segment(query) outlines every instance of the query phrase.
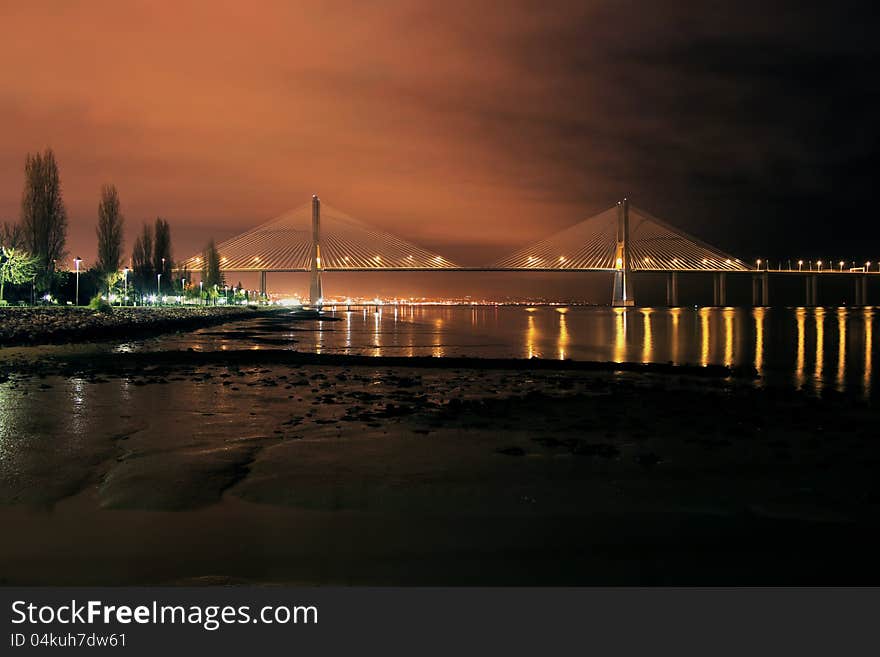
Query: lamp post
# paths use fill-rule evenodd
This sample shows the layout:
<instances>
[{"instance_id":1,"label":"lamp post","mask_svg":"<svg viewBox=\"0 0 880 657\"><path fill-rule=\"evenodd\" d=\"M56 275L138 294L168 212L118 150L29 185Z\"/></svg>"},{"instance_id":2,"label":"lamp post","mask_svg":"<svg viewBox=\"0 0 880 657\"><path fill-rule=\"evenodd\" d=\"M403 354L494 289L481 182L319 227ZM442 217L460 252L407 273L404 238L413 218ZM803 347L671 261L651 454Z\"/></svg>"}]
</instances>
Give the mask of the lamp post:
<instances>
[{"instance_id":1,"label":"lamp post","mask_svg":"<svg viewBox=\"0 0 880 657\"><path fill-rule=\"evenodd\" d=\"M74 261L76 273L76 303L75 305L79 306L79 282L80 264L82 261L80 257L75 257Z\"/></svg>"},{"instance_id":2,"label":"lamp post","mask_svg":"<svg viewBox=\"0 0 880 657\"><path fill-rule=\"evenodd\" d=\"M203 281L200 280L199 287L200 285L200 299L201 305L206 305L204 304L203 291Z\"/></svg>"},{"instance_id":3,"label":"lamp post","mask_svg":"<svg viewBox=\"0 0 880 657\"><path fill-rule=\"evenodd\" d=\"M224 285L224 295L227 306L229 303L229 298L228 293L229 287L228 285Z\"/></svg>"},{"instance_id":4,"label":"lamp post","mask_svg":"<svg viewBox=\"0 0 880 657\"><path fill-rule=\"evenodd\" d=\"M186 280L185 278L181 278L181 304L185 304L185 288Z\"/></svg>"},{"instance_id":5,"label":"lamp post","mask_svg":"<svg viewBox=\"0 0 880 657\"><path fill-rule=\"evenodd\" d=\"M130 269L126 266L123 270L124 291L123 296L123 304L127 306L127 276Z\"/></svg>"},{"instance_id":6,"label":"lamp post","mask_svg":"<svg viewBox=\"0 0 880 657\"><path fill-rule=\"evenodd\" d=\"M162 274L158 272L157 277L157 304L160 300L161 296L161 278Z\"/></svg>"},{"instance_id":7,"label":"lamp post","mask_svg":"<svg viewBox=\"0 0 880 657\"><path fill-rule=\"evenodd\" d=\"M803 261L804 260L799 260L798 263L798 271L802 271Z\"/></svg>"}]
</instances>

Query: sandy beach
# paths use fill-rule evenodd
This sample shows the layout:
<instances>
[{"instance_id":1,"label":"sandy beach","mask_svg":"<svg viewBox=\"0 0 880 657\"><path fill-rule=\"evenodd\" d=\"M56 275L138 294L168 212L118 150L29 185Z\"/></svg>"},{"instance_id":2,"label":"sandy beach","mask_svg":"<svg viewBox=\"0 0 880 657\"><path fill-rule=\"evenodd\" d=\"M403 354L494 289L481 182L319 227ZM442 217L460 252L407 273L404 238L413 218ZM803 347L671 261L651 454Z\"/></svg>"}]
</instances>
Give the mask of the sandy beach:
<instances>
[{"instance_id":1,"label":"sandy beach","mask_svg":"<svg viewBox=\"0 0 880 657\"><path fill-rule=\"evenodd\" d=\"M478 359L417 360L326 357L265 349L251 352L162 353L151 363L137 353L7 364L0 385L3 404L0 443L0 514L10 531L0 548L3 584L301 583L316 584L865 584L880 581L874 557L880 488L876 478L880 449L873 436L877 410L860 398L830 393L821 400L790 389L760 389L725 370L666 369L543 361L489 362Z\"/></svg>"}]
</instances>

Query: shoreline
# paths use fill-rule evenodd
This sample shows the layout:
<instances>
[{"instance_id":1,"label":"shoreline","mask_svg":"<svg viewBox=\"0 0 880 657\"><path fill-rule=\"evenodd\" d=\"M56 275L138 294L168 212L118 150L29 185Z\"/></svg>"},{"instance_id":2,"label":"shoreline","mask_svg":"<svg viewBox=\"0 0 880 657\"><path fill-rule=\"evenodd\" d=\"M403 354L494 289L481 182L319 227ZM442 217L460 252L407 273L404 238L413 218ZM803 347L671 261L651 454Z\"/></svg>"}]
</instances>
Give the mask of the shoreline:
<instances>
[{"instance_id":1,"label":"shoreline","mask_svg":"<svg viewBox=\"0 0 880 657\"><path fill-rule=\"evenodd\" d=\"M880 450L871 432L876 412L848 397L833 395L819 403L796 391L768 391L720 378L577 371L442 367L444 359L426 359L435 367L392 366L382 357L328 358L287 352L289 362L274 362L280 354L262 350L243 353L167 351L162 362L141 366L153 353L58 361L0 383L8 406L1 432L8 448L0 472L0 519L19 530L0 549L0 584L197 584L201 583L426 585L433 584L605 585L832 584L880 581L875 555L880 492L875 476Z\"/></svg>"},{"instance_id":2,"label":"shoreline","mask_svg":"<svg viewBox=\"0 0 880 657\"><path fill-rule=\"evenodd\" d=\"M112 312L102 312L81 306L77 307L33 307L19 308L13 307L0 309L0 349L7 347L30 346L79 342L99 342L122 338L133 338L150 336L173 331L193 329L277 313L279 308L262 308L254 306L166 306L162 307L134 306L113 307Z\"/></svg>"},{"instance_id":3,"label":"shoreline","mask_svg":"<svg viewBox=\"0 0 880 657\"><path fill-rule=\"evenodd\" d=\"M280 366L295 367L304 366L402 368L421 370L454 370L463 369L484 371L617 373L652 374L720 379L733 378L751 380L757 377L757 373L747 368L733 368L721 365L695 365L687 364L565 360L534 358L488 358L461 356L440 357L426 356L370 356L355 354L314 353L287 349L248 349L199 351L190 350L174 350L77 354L44 357L37 362L19 359L0 365L2 374L25 373L35 375L53 374L67 376L90 371L114 372L119 373L185 367L218 366Z\"/></svg>"}]
</instances>

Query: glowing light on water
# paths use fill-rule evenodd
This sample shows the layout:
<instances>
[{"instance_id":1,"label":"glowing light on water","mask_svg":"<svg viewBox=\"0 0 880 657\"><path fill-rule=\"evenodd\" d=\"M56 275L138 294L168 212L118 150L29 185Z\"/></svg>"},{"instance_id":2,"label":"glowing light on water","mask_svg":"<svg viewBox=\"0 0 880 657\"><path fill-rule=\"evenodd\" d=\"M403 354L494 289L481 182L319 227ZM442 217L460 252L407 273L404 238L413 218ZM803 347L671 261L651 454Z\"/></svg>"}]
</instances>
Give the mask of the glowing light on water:
<instances>
[{"instance_id":1,"label":"glowing light on water","mask_svg":"<svg viewBox=\"0 0 880 657\"><path fill-rule=\"evenodd\" d=\"M797 308L796 313L797 339L797 344L795 378L795 384L798 389L802 388L804 383L805 355L805 318L806 312L804 308Z\"/></svg>"},{"instance_id":2,"label":"glowing light on water","mask_svg":"<svg viewBox=\"0 0 880 657\"><path fill-rule=\"evenodd\" d=\"M846 328L847 312L845 308L838 308L837 314L838 316L838 365L836 381L838 391L843 391L845 387L846 344Z\"/></svg>"},{"instance_id":3,"label":"glowing light on water","mask_svg":"<svg viewBox=\"0 0 880 657\"><path fill-rule=\"evenodd\" d=\"M725 308L723 311L725 339L724 362L724 366L731 367L734 363L734 350L733 346L734 334L734 312L732 308Z\"/></svg>"},{"instance_id":4,"label":"glowing light on water","mask_svg":"<svg viewBox=\"0 0 880 657\"><path fill-rule=\"evenodd\" d=\"M704 307L699 309L701 341L701 365L705 367L708 365L710 356L710 337L709 308Z\"/></svg>"},{"instance_id":5,"label":"glowing light on water","mask_svg":"<svg viewBox=\"0 0 880 657\"><path fill-rule=\"evenodd\" d=\"M619 363L624 362L626 355L627 318L627 314L624 308L614 308L615 318L615 339L613 361Z\"/></svg>"},{"instance_id":6,"label":"glowing light on water","mask_svg":"<svg viewBox=\"0 0 880 657\"><path fill-rule=\"evenodd\" d=\"M764 343L764 320L766 309L763 307L756 307L753 311L753 315L755 323L755 349L754 366L759 375L763 375Z\"/></svg>"},{"instance_id":7,"label":"glowing light on water","mask_svg":"<svg viewBox=\"0 0 880 657\"><path fill-rule=\"evenodd\" d=\"M643 339L642 362L647 363L652 361L653 357L653 349L652 326L651 317L652 309L642 309L643 323Z\"/></svg>"},{"instance_id":8,"label":"glowing light on water","mask_svg":"<svg viewBox=\"0 0 880 657\"><path fill-rule=\"evenodd\" d=\"M870 395L871 385L872 361L873 356L872 351L873 347L872 334L873 309L866 309L864 312L864 322L865 344L864 368L863 381L864 393L866 397Z\"/></svg>"},{"instance_id":9,"label":"glowing light on water","mask_svg":"<svg viewBox=\"0 0 880 657\"><path fill-rule=\"evenodd\" d=\"M680 320L681 308L674 308L669 310L672 327L671 334L671 358L674 363L679 363L679 338Z\"/></svg>"},{"instance_id":10,"label":"glowing light on water","mask_svg":"<svg viewBox=\"0 0 880 657\"><path fill-rule=\"evenodd\" d=\"M823 380L824 358L824 318L825 312L823 308L817 308L815 311L816 351L814 378L814 386L817 392L821 391Z\"/></svg>"},{"instance_id":11,"label":"glowing light on water","mask_svg":"<svg viewBox=\"0 0 880 657\"><path fill-rule=\"evenodd\" d=\"M535 320L534 316L530 314L528 317L528 322L526 334L526 349L527 359L541 355L537 352L536 343L538 336L538 332L535 324Z\"/></svg>"},{"instance_id":12,"label":"glowing light on water","mask_svg":"<svg viewBox=\"0 0 880 657\"><path fill-rule=\"evenodd\" d=\"M567 325L565 312L561 312L559 316L559 334L557 344L560 360L565 360L566 356L566 350L570 339Z\"/></svg>"}]
</instances>

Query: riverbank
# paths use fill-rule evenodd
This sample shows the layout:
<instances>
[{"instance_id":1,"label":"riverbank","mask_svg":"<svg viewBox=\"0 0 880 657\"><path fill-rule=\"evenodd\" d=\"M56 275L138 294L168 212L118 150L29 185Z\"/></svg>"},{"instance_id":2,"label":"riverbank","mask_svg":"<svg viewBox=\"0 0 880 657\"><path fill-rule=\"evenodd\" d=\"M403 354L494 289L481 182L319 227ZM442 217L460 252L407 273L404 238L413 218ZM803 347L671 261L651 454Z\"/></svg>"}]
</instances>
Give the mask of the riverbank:
<instances>
[{"instance_id":1,"label":"riverbank","mask_svg":"<svg viewBox=\"0 0 880 657\"><path fill-rule=\"evenodd\" d=\"M219 306L113 307L111 311L101 312L84 307L0 307L0 348L12 346L67 343L81 341L100 341L121 338L144 337L169 331L186 330L277 312L278 309L249 306Z\"/></svg>"},{"instance_id":2,"label":"riverbank","mask_svg":"<svg viewBox=\"0 0 880 657\"><path fill-rule=\"evenodd\" d=\"M230 353L175 352L165 356L127 354L10 372L0 389L4 404L0 435L0 522L17 529L0 546L0 582L7 584L542 584L867 584L880 582L876 558L880 495L877 479L880 445L872 439L877 409L853 395L832 394L820 399L789 389L759 389L749 380L689 373L539 368L529 361L487 368L477 359L348 359L263 350Z\"/></svg>"}]
</instances>

